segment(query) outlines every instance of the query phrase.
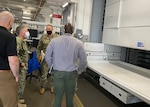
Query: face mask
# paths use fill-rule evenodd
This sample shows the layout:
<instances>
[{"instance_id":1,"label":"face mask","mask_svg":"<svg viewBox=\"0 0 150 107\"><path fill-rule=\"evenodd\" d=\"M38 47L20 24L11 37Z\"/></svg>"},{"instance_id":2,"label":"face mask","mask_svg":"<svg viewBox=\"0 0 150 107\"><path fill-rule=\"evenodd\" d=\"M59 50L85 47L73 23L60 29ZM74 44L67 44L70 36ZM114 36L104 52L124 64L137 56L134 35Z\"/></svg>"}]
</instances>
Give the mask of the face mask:
<instances>
[{"instance_id":1,"label":"face mask","mask_svg":"<svg viewBox=\"0 0 150 107\"><path fill-rule=\"evenodd\" d=\"M50 35L52 34L52 31L47 31L47 34Z\"/></svg>"},{"instance_id":2,"label":"face mask","mask_svg":"<svg viewBox=\"0 0 150 107\"><path fill-rule=\"evenodd\" d=\"M29 39L30 35L30 33L28 32L25 33L25 38L28 39Z\"/></svg>"},{"instance_id":3,"label":"face mask","mask_svg":"<svg viewBox=\"0 0 150 107\"><path fill-rule=\"evenodd\" d=\"M9 24L10 28L9 26L8 30L11 31L12 27L10 22Z\"/></svg>"},{"instance_id":4,"label":"face mask","mask_svg":"<svg viewBox=\"0 0 150 107\"><path fill-rule=\"evenodd\" d=\"M10 32L12 30L12 26L9 30Z\"/></svg>"}]
</instances>

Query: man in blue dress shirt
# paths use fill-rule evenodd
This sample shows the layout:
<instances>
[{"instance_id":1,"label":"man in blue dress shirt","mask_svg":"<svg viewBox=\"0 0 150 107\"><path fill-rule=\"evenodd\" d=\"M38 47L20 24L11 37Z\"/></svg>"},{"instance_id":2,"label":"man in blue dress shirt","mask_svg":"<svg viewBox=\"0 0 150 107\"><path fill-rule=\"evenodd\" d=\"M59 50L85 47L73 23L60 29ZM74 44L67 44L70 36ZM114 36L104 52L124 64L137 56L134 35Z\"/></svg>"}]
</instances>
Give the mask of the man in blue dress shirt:
<instances>
[{"instance_id":1,"label":"man in blue dress shirt","mask_svg":"<svg viewBox=\"0 0 150 107\"><path fill-rule=\"evenodd\" d=\"M72 36L73 30L73 26L70 23L66 24L64 28L65 30L65 34L52 40L51 41L47 48L45 56L45 60L50 68L53 64L53 70L52 72L54 84L54 93L55 97L53 107L61 107L62 98L65 92L66 100L66 107L74 107L73 103L73 99L75 90L76 83L78 74L80 74L85 70L87 66L87 62L86 55L83 45L83 43L79 40L73 37Z\"/></svg>"}]
</instances>

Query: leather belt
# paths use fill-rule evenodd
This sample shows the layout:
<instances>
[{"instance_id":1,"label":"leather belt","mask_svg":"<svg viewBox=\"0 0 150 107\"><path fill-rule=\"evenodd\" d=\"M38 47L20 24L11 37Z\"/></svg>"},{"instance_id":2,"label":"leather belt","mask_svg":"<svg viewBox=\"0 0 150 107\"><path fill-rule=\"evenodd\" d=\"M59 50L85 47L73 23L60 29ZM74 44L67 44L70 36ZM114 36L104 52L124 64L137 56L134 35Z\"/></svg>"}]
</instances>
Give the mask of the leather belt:
<instances>
[{"instance_id":1,"label":"leather belt","mask_svg":"<svg viewBox=\"0 0 150 107\"><path fill-rule=\"evenodd\" d=\"M0 70L0 72L10 72L10 70Z\"/></svg>"}]
</instances>

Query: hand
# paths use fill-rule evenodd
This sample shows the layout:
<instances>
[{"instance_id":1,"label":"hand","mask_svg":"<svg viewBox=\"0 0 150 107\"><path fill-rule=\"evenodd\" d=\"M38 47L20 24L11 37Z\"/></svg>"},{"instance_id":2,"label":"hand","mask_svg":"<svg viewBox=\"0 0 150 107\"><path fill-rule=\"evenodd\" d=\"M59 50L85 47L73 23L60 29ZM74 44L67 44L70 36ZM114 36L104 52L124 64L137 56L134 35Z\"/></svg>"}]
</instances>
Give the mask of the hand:
<instances>
[{"instance_id":1,"label":"hand","mask_svg":"<svg viewBox=\"0 0 150 107\"><path fill-rule=\"evenodd\" d=\"M41 62L42 58L42 56L39 56L37 60L39 61L37 62Z\"/></svg>"},{"instance_id":2,"label":"hand","mask_svg":"<svg viewBox=\"0 0 150 107\"><path fill-rule=\"evenodd\" d=\"M16 82L18 82L19 77L15 77Z\"/></svg>"},{"instance_id":3,"label":"hand","mask_svg":"<svg viewBox=\"0 0 150 107\"><path fill-rule=\"evenodd\" d=\"M21 66L24 67L25 67L25 63L21 63Z\"/></svg>"}]
</instances>

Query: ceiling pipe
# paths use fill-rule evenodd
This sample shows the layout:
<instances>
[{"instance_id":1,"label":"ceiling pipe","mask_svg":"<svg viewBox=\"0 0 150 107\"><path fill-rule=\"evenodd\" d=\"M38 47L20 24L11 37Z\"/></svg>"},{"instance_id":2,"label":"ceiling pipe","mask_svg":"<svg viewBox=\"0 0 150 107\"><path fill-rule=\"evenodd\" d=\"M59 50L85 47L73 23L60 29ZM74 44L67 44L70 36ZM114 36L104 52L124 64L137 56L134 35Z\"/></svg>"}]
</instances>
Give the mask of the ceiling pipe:
<instances>
[{"instance_id":1,"label":"ceiling pipe","mask_svg":"<svg viewBox=\"0 0 150 107\"><path fill-rule=\"evenodd\" d=\"M38 15L39 11L42 6L44 2L44 0L40 0L40 2L36 11L35 16L34 14L34 19L32 20L35 20L37 15Z\"/></svg>"}]
</instances>

